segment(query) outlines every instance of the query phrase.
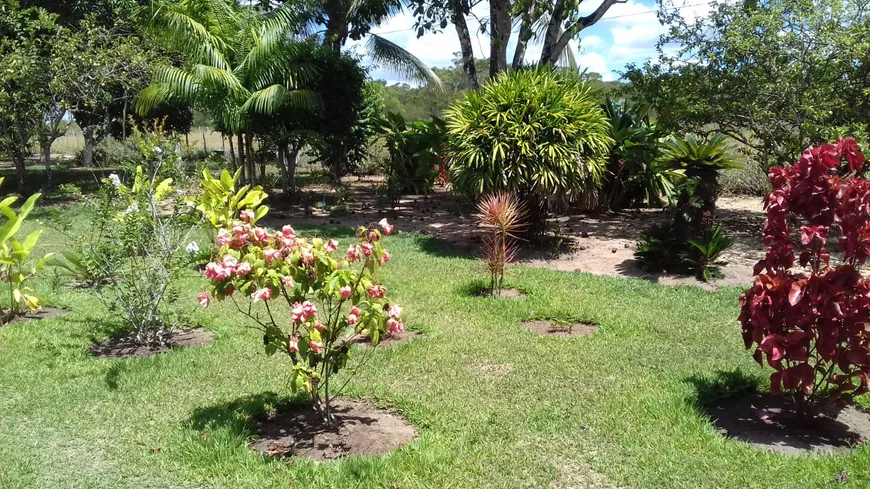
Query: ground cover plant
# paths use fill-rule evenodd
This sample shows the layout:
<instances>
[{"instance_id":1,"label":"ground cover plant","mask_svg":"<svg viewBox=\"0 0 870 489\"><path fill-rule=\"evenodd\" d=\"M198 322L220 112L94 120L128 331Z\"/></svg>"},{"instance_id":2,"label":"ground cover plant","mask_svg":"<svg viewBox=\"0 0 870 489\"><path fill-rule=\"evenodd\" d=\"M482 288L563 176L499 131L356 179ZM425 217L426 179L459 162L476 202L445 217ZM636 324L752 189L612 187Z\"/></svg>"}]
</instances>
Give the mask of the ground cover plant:
<instances>
[{"instance_id":1,"label":"ground cover plant","mask_svg":"<svg viewBox=\"0 0 870 489\"><path fill-rule=\"evenodd\" d=\"M870 281L862 277L861 269L870 254L869 220L870 182L854 175L862 173L865 160L854 139L849 138L807 149L793 166L772 168L769 176L774 190L764 199L767 212L763 241L769 246L767 256L756 265L758 275L752 288L741 294L741 321L746 348L754 348L754 357L759 364L766 363L776 371L770 377L771 393L792 395L801 418L813 418L822 403L833 401L843 404L868 391L870 379L870 335L865 327L870 318ZM848 176L844 179L837 174L841 167ZM809 271L792 271L795 264ZM836 246L829 246L830 241L837 239ZM799 244L792 238L799 233Z\"/></svg>"},{"instance_id":2,"label":"ground cover plant","mask_svg":"<svg viewBox=\"0 0 870 489\"><path fill-rule=\"evenodd\" d=\"M398 411L418 428L418 438L402 450L379 457L349 458L318 465L298 458L289 463L259 455L246 445L255 430L252 422L294 396L289 383L291 371L286 355L264 355L261 331L245 328L232 301L213 301L205 310L195 303L205 283L201 272L190 270L179 279L177 310L188 312L217 336L211 344L152 357L127 360L94 360L86 355L93 337L107 338L114 318L89 291L58 286L47 271L32 284L36 294L51 304L71 310L65 317L0 327L0 404L0 486L16 489L49 487L98 488L187 487L243 488L314 487L482 487L700 488L865 487L870 481L870 463L866 447L822 457L794 457L765 452L722 436L695 405L750 386L767 386L770 372L759 369L735 332L740 289L728 288L711 292L692 287L666 287L643 281L511 266L510 281L534 293L522 301L473 298L458 293L479 266L475 259L457 256L435 238L395 232L389 239L393 260L378 273L395 300L414 313L414 326L427 334L420 340L379 349L348 383L344 395ZM57 213L42 212L24 223L23 234L46 225L38 253L62 250L66 239L51 226L56 219L72 223L74 229L86 229L93 214L83 205L72 205ZM529 317L578 317L601 325L590 337L535 336L520 324ZM347 243L353 231L296 227L297 236L326 235ZM292 322L291 310L275 317L286 327ZM335 377L341 383L352 373L344 370ZM845 471L845 485L832 479ZM863 394L855 402L870 407Z\"/></svg>"}]
</instances>

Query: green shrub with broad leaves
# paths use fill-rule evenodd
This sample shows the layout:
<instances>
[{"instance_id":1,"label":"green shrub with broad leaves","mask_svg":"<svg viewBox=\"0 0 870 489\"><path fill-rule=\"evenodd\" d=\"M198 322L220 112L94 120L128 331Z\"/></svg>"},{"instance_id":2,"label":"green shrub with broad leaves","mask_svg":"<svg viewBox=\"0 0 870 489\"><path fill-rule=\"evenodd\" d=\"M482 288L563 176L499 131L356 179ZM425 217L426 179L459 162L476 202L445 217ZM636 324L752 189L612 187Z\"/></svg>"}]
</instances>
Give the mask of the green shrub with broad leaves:
<instances>
[{"instance_id":1,"label":"green shrub with broad leaves","mask_svg":"<svg viewBox=\"0 0 870 489\"><path fill-rule=\"evenodd\" d=\"M526 234L535 238L543 233L549 201L554 198L562 198L582 190L593 191L601 184L613 139L610 135L610 124L591 86L576 74L541 68L499 74L478 91L468 93L445 112L448 135L448 154L451 166L451 180L455 189L477 198L495 191L515 192L527 209L529 222Z\"/></svg>"}]
</instances>

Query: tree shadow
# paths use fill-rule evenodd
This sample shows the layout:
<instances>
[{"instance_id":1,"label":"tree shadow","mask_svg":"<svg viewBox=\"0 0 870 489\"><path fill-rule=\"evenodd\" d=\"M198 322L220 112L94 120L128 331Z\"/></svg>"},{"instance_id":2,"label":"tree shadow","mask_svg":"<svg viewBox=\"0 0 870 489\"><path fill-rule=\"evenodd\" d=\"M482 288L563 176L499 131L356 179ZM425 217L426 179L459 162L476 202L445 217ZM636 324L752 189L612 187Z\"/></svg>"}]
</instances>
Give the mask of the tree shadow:
<instances>
[{"instance_id":1,"label":"tree shadow","mask_svg":"<svg viewBox=\"0 0 870 489\"><path fill-rule=\"evenodd\" d=\"M187 427L199 431L204 431L217 428L228 428L233 434L243 437L247 437L255 433L257 422L266 418L268 413L280 405L287 406L301 407L303 404L300 400L290 401L273 392L247 395L228 402L219 403L209 406L195 409L190 416L183 424Z\"/></svg>"},{"instance_id":2,"label":"tree shadow","mask_svg":"<svg viewBox=\"0 0 870 489\"><path fill-rule=\"evenodd\" d=\"M125 372L126 373L129 369L129 365L126 363L119 363L115 362L107 370L104 377L105 383L107 387L110 391L117 391L119 388L119 381Z\"/></svg>"},{"instance_id":3,"label":"tree shadow","mask_svg":"<svg viewBox=\"0 0 870 489\"><path fill-rule=\"evenodd\" d=\"M749 376L739 370L725 371L719 370L712 378L705 376L691 376L685 380L695 387L695 394L686 401L696 409L700 416L708 419L720 434L726 437L741 441L754 447L785 454L816 453L826 453L848 449L870 437L870 415L851 407L843 409L835 406L825 406L813 419L798 418L794 402L788 397L772 395L759 389L762 380L757 377Z\"/></svg>"},{"instance_id":4,"label":"tree shadow","mask_svg":"<svg viewBox=\"0 0 870 489\"><path fill-rule=\"evenodd\" d=\"M420 234L416 239L416 243L421 251L434 256L445 258L461 258L471 260L477 259L474 253L475 247L469 244L458 244L446 240Z\"/></svg>"}]
</instances>

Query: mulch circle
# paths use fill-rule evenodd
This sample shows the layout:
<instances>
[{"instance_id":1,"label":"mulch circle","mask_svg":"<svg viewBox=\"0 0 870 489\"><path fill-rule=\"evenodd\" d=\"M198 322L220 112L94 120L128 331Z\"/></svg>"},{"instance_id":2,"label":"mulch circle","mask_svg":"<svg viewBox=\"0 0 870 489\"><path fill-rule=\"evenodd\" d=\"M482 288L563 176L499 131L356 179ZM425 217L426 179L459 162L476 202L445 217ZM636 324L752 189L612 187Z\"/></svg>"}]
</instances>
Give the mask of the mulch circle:
<instances>
[{"instance_id":1,"label":"mulch circle","mask_svg":"<svg viewBox=\"0 0 870 489\"><path fill-rule=\"evenodd\" d=\"M210 331L200 328L191 328L172 331L164 345L141 345L136 340L135 333L128 333L93 345L90 351L92 356L96 358L102 358L121 359L148 356L168 352L175 348L193 347L206 344L213 340L214 334Z\"/></svg>"},{"instance_id":2,"label":"mulch circle","mask_svg":"<svg viewBox=\"0 0 870 489\"><path fill-rule=\"evenodd\" d=\"M565 336L583 336L592 334L599 329L599 325L589 322L575 322L565 325L557 324L554 320L548 319L533 319L533 320L522 321L522 325L530 332L540 335Z\"/></svg>"},{"instance_id":3,"label":"mulch circle","mask_svg":"<svg viewBox=\"0 0 870 489\"><path fill-rule=\"evenodd\" d=\"M726 399L705 408L721 434L763 449L786 454L823 453L846 451L870 439L870 415L850 405L840 410L833 406L823 409L821 414L809 423L800 423L795 414L793 401L789 398L767 394L752 393L741 397Z\"/></svg>"},{"instance_id":4,"label":"mulch circle","mask_svg":"<svg viewBox=\"0 0 870 489\"><path fill-rule=\"evenodd\" d=\"M386 453L407 444L416 436L412 425L398 415L375 407L365 402L336 400L331 407L337 422L335 427L325 426L321 415L310 405L279 408L257 426L257 439L250 443L250 447L259 452L274 457L304 457L318 461L332 460L347 455L374 455Z\"/></svg>"},{"instance_id":5,"label":"mulch circle","mask_svg":"<svg viewBox=\"0 0 870 489\"><path fill-rule=\"evenodd\" d=\"M34 311L28 311L21 315L14 318L9 324L16 322L20 322L56 318L66 314L70 311L62 309L49 307L47 307Z\"/></svg>"},{"instance_id":6,"label":"mulch circle","mask_svg":"<svg viewBox=\"0 0 870 489\"><path fill-rule=\"evenodd\" d=\"M377 346L378 348L391 346L395 344L412 340L424 336L420 333L415 331L406 330L401 332L393 334L389 336L380 338ZM371 347L372 345L370 339L365 336L358 336L350 342L366 347Z\"/></svg>"},{"instance_id":7,"label":"mulch circle","mask_svg":"<svg viewBox=\"0 0 870 489\"><path fill-rule=\"evenodd\" d=\"M487 288L485 289L481 289L474 291L472 295L476 297L493 297L515 299L526 297L527 294L521 290L513 288L505 288L496 291L492 291Z\"/></svg>"}]
</instances>

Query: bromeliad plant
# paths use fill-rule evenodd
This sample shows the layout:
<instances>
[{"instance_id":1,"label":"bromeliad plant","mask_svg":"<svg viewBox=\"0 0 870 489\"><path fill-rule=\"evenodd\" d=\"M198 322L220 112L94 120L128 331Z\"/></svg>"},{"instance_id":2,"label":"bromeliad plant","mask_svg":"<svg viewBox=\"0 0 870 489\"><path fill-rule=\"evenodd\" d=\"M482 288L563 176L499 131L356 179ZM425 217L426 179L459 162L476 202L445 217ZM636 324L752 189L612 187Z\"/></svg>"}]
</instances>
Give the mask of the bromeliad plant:
<instances>
[{"instance_id":1,"label":"bromeliad plant","mask_svg":"<svg viewBox=\"0 0 870 489\"><path fill-rule=\"evenodd\" d=\"M351 357L350 345L358 339L368 338L375 347L383 337L404 331L402 308L387 298L386 287L376 282L376 270L391 259L381 241L394 230L384 218L377 227L360 227L357 233L358 243L349 246L344 257L338 253L338 242L333 239L299 237L289 224L277 232L256 225L267 212L261 202L262 191L259 187L236 190L234 178L224 171L220 181L234 183L224 187L225 198L215 198L209 181L203 182L205 193L199 207L207 216L221 214L225 202L246 204L235 206L239 214L232 220L211 220L217 227L216 250L213 261L206 266L205 275L210 281L209 290L199 295L200 304L207 306L212 298L219 300L230 298L241 313L255 323L253 327L262 331L265 352L270 355L280 352L289 356L292 364L291 386L293 390L306 392L329 426L336 422L330 407L333 400L341 391L343 386L335 386L334 376L347 365ZM289 321L279 313L289 313Z\"/></svg>"},{"instance_id":2,"label":"bromeliad plant","mask_svg":"<svg viewBox=\"0 0 870 489\"><path fill-rule=\"evenodd\" d=\"M503 287L505 271L505 267L516 258L518 247L516 242L518 233L525 227L525 208L517 199L515 195L505 192L498 192L484 197L478 204L476 216L480 226L486 230L483 241L484 260L490 272L490 294L500 293Z\"/></svg>"},{"instance_id":3,"label":"bromeliad plant","mask_svg":"<svg viewBox=\"0 0 870 489\"><path fill-rule=\"evenodd\" d=\"M870 181L856 176L864 168L865 158L852 138L806 150L798 162L790 167L773 167L768 175L774 189L764 200L767 213L763 242L769 246L766 257L757 264L754 286L740 296L741 312L739 316L746 348L754 348L754 358L761 365L765 360L775 371L770 378L772 395L787 393L794 397L800 417L811 418L822 403L829 401L844 403L856 396L867 392L870 379L870 332L866 329L870 318L870 280L863 277L860 270L870 256ZM849 173L844 179L836 170L845 163ZM838 236L834 251L829 248L829 236ZM838 263L831 263L833 251L842 256ZM807 270L799 272L792 269L797 264ZM799 241L791 237L799 233Z\"/></svg>"},{"instance_id":4,"label":"bromeliad plant","mask_svg":"<svg viewBox=\"0 0 870 489\"><path fill-rule=\"evenodd\" d=\"M12 207L19 197L13 196L7 197L0 202L0 212L6 217L6 221L0 228L0 278L7 286L9 290L9 306L4 310L0 311L0 324L6 324L21 314L25 307L31 311L41 309L41 301L25 283L31 279L41 270L52 255L50 253L33 264L30 259L32 253L42 232L38 230L30 233L22 243L15 238L25 220L34 207L41 194L34 194L25 201L17 212ZM4 178L0 178L1 186Z\"/></svg>"}]
</instances>

